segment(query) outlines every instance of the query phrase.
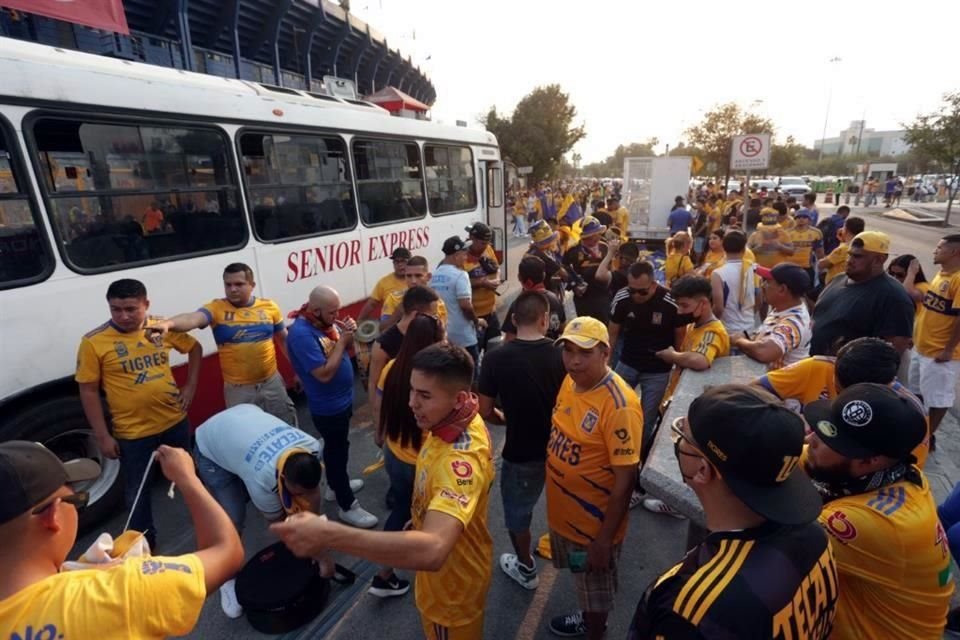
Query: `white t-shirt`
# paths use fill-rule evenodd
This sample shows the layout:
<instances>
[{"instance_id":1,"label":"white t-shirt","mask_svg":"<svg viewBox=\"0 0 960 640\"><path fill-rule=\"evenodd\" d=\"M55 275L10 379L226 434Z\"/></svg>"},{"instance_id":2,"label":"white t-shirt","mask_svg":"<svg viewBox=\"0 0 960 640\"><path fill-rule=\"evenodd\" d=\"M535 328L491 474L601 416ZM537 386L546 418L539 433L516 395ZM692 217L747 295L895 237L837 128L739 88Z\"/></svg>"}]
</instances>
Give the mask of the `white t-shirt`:
<instances>
[{"instance_id":1,"label":"white t-shirt","mask_svg":"<svg viewBox=\"0 0 960 640\"><path fill-rule=\"evenodd\" d=\"M782 353L781 357L767 366L771 370L779 369L793 364L809 356L809 347L812 334L811 321L806 305L802 303L796 306L780 311L775 311L771 309L756 335L756 340L771 339L779 346Z\"/></svg>"},{"instance_id":2,"label":"white t-shirt","mask_svg":"<svg viewBox=\"0 0 960 640\"><path fill-rule=\"evenodd\" d=\"M201 454L222 468L238 476L243 482L254 505L266 516L274 516L282 511L282 505L277 490L277 465L282 453L292 448L302 448L318 456L321 452L321 446L317 439L251 404L240 404L218 413L199 426L195 434L196 444Z\"/></svg>"},{"instance_id":3,"label":"white t-shirt","mask_svg":"<svg viewBox=\"0 0 960 640\"><path fill-rule=\"evenodd\" d=\"M454 265L442 264L433 273L430 282L430 286L443 301L447 309L448 316L446 329L447 337L450 343L466 348L478 344L477 331L473 323L466 318L460 306L460 299L472 299L472 290L468 274Z\"/></svg>"},{"instance_id":4,"label":"white t-shirt","mask_svg":"<svg viewBox=\"0 0 960 640\"><path fill-rule=\"evenodd\" d=\"M755 327L756 277L756 266L751 264L746 284L744 300L740 300L742 260L727 260L723 265L712 272L721 279L724 299L724 311L720 319L730 336L752 331Z\"/></svg>"}]
</instances>

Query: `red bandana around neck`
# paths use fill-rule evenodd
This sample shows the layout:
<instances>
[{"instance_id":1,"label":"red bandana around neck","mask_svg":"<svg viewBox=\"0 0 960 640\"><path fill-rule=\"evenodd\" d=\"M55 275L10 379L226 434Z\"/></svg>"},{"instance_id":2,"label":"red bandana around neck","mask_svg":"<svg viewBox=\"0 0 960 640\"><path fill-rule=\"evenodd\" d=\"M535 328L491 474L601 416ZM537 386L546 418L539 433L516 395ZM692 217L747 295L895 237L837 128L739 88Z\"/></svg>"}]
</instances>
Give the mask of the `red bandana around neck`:
<instances>
[{"instance_id":1,"label":"red bandana around neck","mask_svg":"<svg viewBox=\"0 0 960 640\"><path fill-rule=\"evenodd\" d=\"M470 393L468 399L460 409L455 410L430 430L433 435L441 438L444 442L451 443L455 442L466 429L477 414L479 410L479 401L476 394Z\"/></svg>"},{"instance_id":2,"label":"red bandana around neck","mask_svg":"<svg viewBox=\"0 0 960 640\"><path fill-rule=\"evenodd\" d=\"M339 328L335 325L326 325L320 322L313 313L308 310L307 304L305 304L295 313L296 317L303 318L315 328L324 332L327 337L334 342L338 340L340 336Z\"/></svg>"}]
</instances>

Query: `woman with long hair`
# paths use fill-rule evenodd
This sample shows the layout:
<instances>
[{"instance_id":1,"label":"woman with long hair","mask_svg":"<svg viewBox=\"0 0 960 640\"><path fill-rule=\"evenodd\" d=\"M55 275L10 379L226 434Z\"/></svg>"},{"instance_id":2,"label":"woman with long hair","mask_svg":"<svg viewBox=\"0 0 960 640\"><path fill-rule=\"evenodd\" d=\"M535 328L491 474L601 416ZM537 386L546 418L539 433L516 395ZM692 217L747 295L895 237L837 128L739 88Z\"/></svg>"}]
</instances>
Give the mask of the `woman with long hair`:
<instances>
[{"instance_id":1,"label":"woman with long hair","mask_svg":"<svg viewBox=\"0 0 960 640\"><path fill-rule=\"evenodd\" d=\"M709 278L713 271L717 268L722 265L726 258L722 245L724 233L724 229L720 228L710 232L708 238L708 249L704 257L703 262L698 268L698 272L705 277Z\"/></svg>"},{"instance_id":2,"label":"woman with long hair","mask_svg":"<svg viewBox=\"0 0 960 640\"><path fill-rule=\"evenodd\" d=\"M378 399L375 403L377 431L377 442L384 444L383 450L385 469L390 480L387 502L393 506L384 526L384 531L400 531L410 519L416 464L423 438L423 432L418 426L409 405L411 371L414 356L426 347L444 340L444 327L436 316L420 313L411 321L404 335L401 348L396 358L388 362L381 373L377 388ZM374 579L368 593L380 597L401 596L409 590L409 581L398 578L391 567L384 567Z\"/></svg>"},{"instance_id":3,"label":"woman with long hair","mask_svg":"<svg viewBox=\"0 0 960 640\"><path fill-rule=\"evenodd\" d=\"M694 270L694 266L690 257L690 253L693 243L690 235L684 231L679 231L666 241L667 254L664 267L667 286L672 286L674 281Z\"/></svg>"}]
</instances>

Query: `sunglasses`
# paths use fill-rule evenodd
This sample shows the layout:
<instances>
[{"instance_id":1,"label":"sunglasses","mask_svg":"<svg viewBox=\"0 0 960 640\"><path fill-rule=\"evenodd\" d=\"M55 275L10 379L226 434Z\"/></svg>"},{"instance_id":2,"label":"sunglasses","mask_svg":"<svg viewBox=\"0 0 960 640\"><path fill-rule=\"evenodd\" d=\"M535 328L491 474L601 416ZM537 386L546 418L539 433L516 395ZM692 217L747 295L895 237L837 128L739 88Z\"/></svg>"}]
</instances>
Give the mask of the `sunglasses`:
<instances>
[{"instance_id":1,"label":"sunglasses","mask_svg":"<svg viewBox=\"0 0 960 640\"><path fill-rule=\"evenodd\" d=\"M686 417L680 416L673 420L670 426L670 439L673 444L675 456L678 458L682 455L703 459L719 473L714 464L705 456L698 453L693 453L681 450L680 447L681 442L685 442L699 452L700 450L699 446L683 433L683 426L686 421Z\"/></svg>"},{"instance_id":2,"label":"sunglasses","mask_svg":"<svg viewBox=\"0 0 960 640\"><path fill-rule=\"evenodd\" d=\"M59 496L53 500L31 511L31 515L39 515L59 502L73 505L78 512L86 507L89 501L89 493L85 491L81 491L65 496Z\"/></svg>"},{"instance_id":3,"label":"sunglasses","mask_svg":"<svg viewBox=\"0 0 960 640\"><path fill-rule=\"evenodd\" d=\"M649 291L651 287L643 288L638 288L628 287L628 293L631 295L646 295Z\"/></svg>"}]
</instances>

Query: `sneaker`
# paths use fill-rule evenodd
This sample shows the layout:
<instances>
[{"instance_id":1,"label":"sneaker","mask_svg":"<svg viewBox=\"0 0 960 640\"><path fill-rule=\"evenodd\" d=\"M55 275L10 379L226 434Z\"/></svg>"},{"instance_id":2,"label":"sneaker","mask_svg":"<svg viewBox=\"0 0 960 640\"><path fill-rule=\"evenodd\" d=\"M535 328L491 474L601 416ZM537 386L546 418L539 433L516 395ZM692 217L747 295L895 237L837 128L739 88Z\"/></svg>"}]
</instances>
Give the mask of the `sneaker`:
<instances>
[{"instance_id":1,"label":"sneaker","mask_svg":"<svg viewBox=\"0 0 960 640\"><path fill-rule=\"evenodd\" d=\"M638 489L634 489L631 495L629 503L629 509L633 509L635 508L643 503L645 494Z\"/></svg>"},{"instance_id":2,"label":"sneaker","mask_svg":"<svg viewBox=\"0 0 960 640\"><path fill-rule=\"evenodd\" d=\"M368 593L377 597L384 598L401 596L407 593L410 589L410 582L400 578L393 573L388 580L385 580L378 575L374 576L372 583L368 591Z\"/></svg>"},{"instance_id":3,"label":"sneaker","mask_svg":"<svg viewBox=\"0 0 960 640\"><path fill-rule=\"evenodd\" d=\"M378 525L378 518L362 508L356 499L352 504L349 510L344 511L342 508L338 508L339 518L345 523L358 528L369 529Z\"/></svg>"},{"instance_id":4,"label":"sneaker","mask_svg":"<svg viewBox=\"0 0 960 640\"><path fill-rule=\"evenodd\" d=\"M230 579L221 586L219 590L221 607L223 611L229 618L234 619L239 618L243 613L243 608L239 603L235 591L235 579Z\"/></svg>"},{"instance_id":5,"label":"sneaker","mask_svg":"<svg viewBox=\"0 0 960 640\"><path fill-rule=\"evenodd\" d=\"M355 493L359 492L364 486L364 481L361 479L351 479L349 482L351 491ZM336 501L336 494L328 484L325 489L324 498L327 502Z\"/></svg>"},{"instance_id":6,"label":"sneaker","mask_svg":"<svg viewBox=\"0 0 960 640\"><path fill-rule=\"evenodd\" d=\"M685 517L674 509L661 500L654 498L645 498L642 502L644 508L652 512L670 516L679 519L685 519Z\"/></svg>"},{"instance_id":7,"label":"sneaker","mask_svg":"<svg viewBox=\"0 0 960 640\"><path fill-rule=\"evenodd\" d=\"M529 569L521 565L516 554L510 553L505 553L500 556L500 567L504 573L524 588L529 590L533 590L537 588L539 584L539 579L537 574L535 561L533 568Z\"/></svg>"},{"instance_id":8,"label":"sneaker","mask_svg":"<svg viewBox=\"0 0 960 640\"><path fill-rule=\"evenodd\" d=\"M577 613L552 618L549 624L549 631L555 635L565 637L572 637L581 636L586 634L586 625L581 611L575 612Z\"/></svg>"}]
</instances>

